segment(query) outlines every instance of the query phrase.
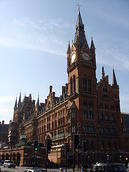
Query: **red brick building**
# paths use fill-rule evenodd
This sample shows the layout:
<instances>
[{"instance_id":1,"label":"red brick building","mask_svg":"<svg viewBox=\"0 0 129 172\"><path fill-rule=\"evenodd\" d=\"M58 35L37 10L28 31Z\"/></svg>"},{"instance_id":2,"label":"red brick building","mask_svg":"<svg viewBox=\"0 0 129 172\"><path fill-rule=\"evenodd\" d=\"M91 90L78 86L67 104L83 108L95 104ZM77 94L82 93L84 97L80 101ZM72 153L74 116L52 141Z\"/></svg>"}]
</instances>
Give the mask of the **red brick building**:
<instances>
[{"instance_id":1,"label":"red brick building","mask_svg":"<svg viewBox=\"0 0 129 172\"><path fill-rule=\"evenodd\" d=\"M14 110L13 125L17 133L17 144L23 136L27 142L33 143L34 140L38 140L39 143L45 144L45 140L49 137L52 141L52 148L49 154L49 158L51 162L61 163L65 162L66 157L64 149L64 145L68 142L69 150L67 158L71 164L73 161L73 143L74 135L79 135L79 147L74 151L75 163L80 163L85 159L89 163L100 161L123 161L128 154L125 155L125 151L123 141L123 120L120 110L119 87L117 82L114 69L113 68L112 84L109 83L108 75L105 74L104 67L102 67L102 79L97 83L96 74L96 55L94 42L92 38L89 46L85 35L84 26L79 10L77 18L75 36L74 40L71 45L68 43L67 56L67 67L68 81L62 88L62 93L60 97L56 97L55 93L50 85L49 93L44 103L39 103L39 97L36 103L36 105L30 94L29 97L24 97L23 101L21 101L21 94L19 97L18 103L16 99ZM84 150L84 144L85 146L85 153ZM11 130L13 130L11 126Z\"/></svg>"}]
</instances>

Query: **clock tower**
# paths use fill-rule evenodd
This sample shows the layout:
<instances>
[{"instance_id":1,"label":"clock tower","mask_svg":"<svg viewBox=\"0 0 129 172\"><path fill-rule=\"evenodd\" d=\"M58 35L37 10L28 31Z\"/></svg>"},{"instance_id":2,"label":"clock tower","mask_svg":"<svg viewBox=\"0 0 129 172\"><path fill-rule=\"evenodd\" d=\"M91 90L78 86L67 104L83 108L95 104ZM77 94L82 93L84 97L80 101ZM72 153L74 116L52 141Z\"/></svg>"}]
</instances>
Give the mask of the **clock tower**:
<instances>
[{"instance_id":1,"label":"clock tower","mask_svg":"<svg viewBox=\"0 0 129 172\"><path fill-rule=\"evenodd\" d=\"M78 125L82 124L85 118L86 119L91 118L91 119L93 123L95 117L94 114L96 114L97 109L96 90L96 65L95 48L94 43L92 38L90 48L89 46L85 35L84 26L81 15L79 10L77 18L76 27L75 37L73 43L72 41L72 45L68 44L67 55L67 63L68 83L68 94L70 98L70 101L74 101L78 110L77 113L77 119ZM89 117L88 116L89 107L91 107L91 117ZM77 132L82 132L80 131L84 129L79 128L81 129L77 129ZM83 124L81 127L84 128Z\"/></svg>"}]
</instances>

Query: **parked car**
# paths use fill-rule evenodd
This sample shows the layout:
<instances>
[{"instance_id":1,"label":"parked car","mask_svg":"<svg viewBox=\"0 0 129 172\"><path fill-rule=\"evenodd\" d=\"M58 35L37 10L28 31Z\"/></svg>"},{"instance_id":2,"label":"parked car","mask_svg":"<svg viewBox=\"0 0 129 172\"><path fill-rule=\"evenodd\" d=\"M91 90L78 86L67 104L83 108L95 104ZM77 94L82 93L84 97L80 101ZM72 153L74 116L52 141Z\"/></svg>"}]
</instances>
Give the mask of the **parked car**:
<instances>
[{"instance_id":1,"label":"parked car","mask_svg":"<svg viewBox=\"0 0 129 172\"><path fill-rule=\"evenodd\" d=\"M5 160L3 164L4 167L13 168L17 167L16 166L14 162L10 160Z\"/></svg>"},{"instance_id":2,"label":"parked car","mask_svg":"<svg viewBox=\"0 0 129 172\"><path fill-rule=\"evenodd\" d=\"M91 172L127 172L127 170L124 164L118 163L98 163L94 164L91 170Z\"/></svg>"},{"instance_id":3,"label":"parked car","mask_svg":"<svg viewBox=\"0 0 129 172\"><path fill-rule=\"evenodd\" d=\"M3 160L0 160L0 166L2 166L4 162Z\"/></svg>"},{"instance_id":4,"label":"parked car","mask_svg":"<svg viewBox=\"0 0 129 172\"><path fill-rule=\"evenodd\" d=\"M36 168L34 169L27 169L23 172L46 172L45 168L44 170L40 168Z\"/></svg>"}]
</instances>

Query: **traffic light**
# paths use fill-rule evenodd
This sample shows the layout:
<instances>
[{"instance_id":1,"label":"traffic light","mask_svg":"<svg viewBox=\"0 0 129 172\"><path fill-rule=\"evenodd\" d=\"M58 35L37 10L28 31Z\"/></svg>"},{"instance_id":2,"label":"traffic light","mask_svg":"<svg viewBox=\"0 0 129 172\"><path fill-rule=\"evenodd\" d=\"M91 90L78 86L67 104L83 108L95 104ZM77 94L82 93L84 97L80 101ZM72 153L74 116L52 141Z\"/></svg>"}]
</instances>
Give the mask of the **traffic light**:
<instances>
[{"instance_id":1,"label":"traffic light","mask_svg":"<svg viewBox=\"0 0 129 172\"><path fill-rule=\"evenodd\" d=\"M79 148L80 138L79 140L79 135L75 134L77 135L74 135L74 149Z\"/></svg>"},{"instance_id":2,"label":"traffic light","mask_svg":"<svg viewBox=\"0 0 129 172\"><path fill-rule=\"evenodd\" d=\"M38 141L34 141L34 147L33 145L34 152L38 152L38 146L39 148L38 144Z\"/></svg>"},{"instance_id":3,"label":"traffic light","mask_svg":"<svg viewBox=\"0 0 129 172\"><path fill-rule=\"evenodd\" d=\"M46 144L47 148L47 153L49 153L51 149L52 143L53 142L49 139L47 139L47 146Z\"/></svg>"},{"instance_id":4,"label":"traffic light","mask_svg":"<svg viewBox=\"0 0 129 172\"><path fill-rule=\"evenodd\" d=\"M65 153L69 152L69 146L67 142L64 146Z\"/></svg>"}]
</instances>

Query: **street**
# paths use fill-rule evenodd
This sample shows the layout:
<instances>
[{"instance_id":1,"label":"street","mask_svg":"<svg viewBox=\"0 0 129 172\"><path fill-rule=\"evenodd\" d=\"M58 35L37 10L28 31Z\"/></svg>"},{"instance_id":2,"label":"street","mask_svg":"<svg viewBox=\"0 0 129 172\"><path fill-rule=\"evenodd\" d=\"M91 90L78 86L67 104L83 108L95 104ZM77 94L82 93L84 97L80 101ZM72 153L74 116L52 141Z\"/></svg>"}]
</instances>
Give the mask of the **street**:
<instances>
[{"instance_id":1,"label":"street","mask_svg":"<svg viewBox=\"0 0 129 172\"><path fill-rule=\"evenodd\" d=\"M6 168L2 166L0 166L2 172L24 172L26 168L27 167L16 167L15 169L13 168Z\"/></svg>"},{"instance_id":2,"label":"street","mask_svg":"<svg viewBox=\"0 0 129 172\"><path fill-rule=\"evenodd\" d=\"M29 167L22 167L10 168L6 168L2 166L0 166L1 170L1 172L23 172L27 169L29 169ZM47 172L60 172L60 171L60 169L47 169ZM72 169L67 169L67 172L71 172L74 170ZM79 172L81 170L75 170L75 172ZM65 168L63 171L61 171L62 172L64 171L65 172ZM33 168L31 167L30 167L31 169Z\"/></svg>"}]
</instances>

